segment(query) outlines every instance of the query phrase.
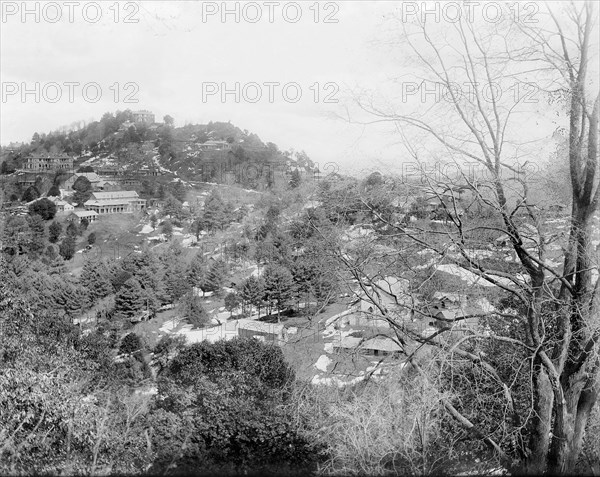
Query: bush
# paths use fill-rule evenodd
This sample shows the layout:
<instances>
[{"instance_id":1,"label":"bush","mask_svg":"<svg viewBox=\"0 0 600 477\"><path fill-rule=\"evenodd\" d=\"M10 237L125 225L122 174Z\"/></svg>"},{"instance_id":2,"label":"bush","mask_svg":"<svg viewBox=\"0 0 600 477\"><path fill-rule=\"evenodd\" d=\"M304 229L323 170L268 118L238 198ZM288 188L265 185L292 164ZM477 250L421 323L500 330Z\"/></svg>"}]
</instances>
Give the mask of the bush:
<instances>
[{"instance_id":1,"label":"bush","mask_svg":"<svg viewBox=\"0 0 600 477\"><path fill-rule=\"evenodd\" d=\"M95 232L92 232L88 235L87 240L87 241L89 245L93 245L96 241L96 236Z\"/></svg>"},{"instance_id":2,"label":"bush","mask_svg":"<svg viewBox=\"0 0 600 477\"><path fill-rule=\"evenodd\" d=\"M125 335L122 340L119 349L120 353L125 354L130 354L143 348L143 343L139 336L134 333L130 333Z\"/></svg>"},{"instance_id":3,"label":"bush","mask_svg":"<svg viewBox=\"0 0 600 477\"><path fill-rule=\"evenodd\" d=\"M235 339L212 344L206 342L195 344L180 351L160 377L158 385L160 398L151 418L151 424L155 432L157 455L151 473L162 473L175 463L178 473L197 472L199 468L208 473L229 473L235 475L248 473L286 475L292 470L298 475L310 474L318 453L303 431L302 425L292 401L293 395L290 391L294 381L294 373L284 359L280 348L262 343L254 339ZM190 445L182 445L190 439L185 436L193 436Z\"/></svg>"}]
</instances>

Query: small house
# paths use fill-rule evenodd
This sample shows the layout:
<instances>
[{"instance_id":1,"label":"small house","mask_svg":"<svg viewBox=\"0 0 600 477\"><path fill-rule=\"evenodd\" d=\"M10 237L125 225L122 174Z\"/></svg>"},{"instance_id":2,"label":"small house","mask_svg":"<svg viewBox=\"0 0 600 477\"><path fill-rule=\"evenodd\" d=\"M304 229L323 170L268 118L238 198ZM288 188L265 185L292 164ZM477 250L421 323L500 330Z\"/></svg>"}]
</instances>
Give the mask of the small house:
<instances>
[{"instance_id":1,"label":"small house","mask_svg":"<svg viewBox=\"0 0 600 477\"><path fill-rule=\"evenodd\" d=\"M75 207L73 205L66 201L56 198L48 198L51 200L55 203L56 207L56 213L60 215L67 214L68 214L74 211Z\"/></svg>"},{"instance_id":2,"label":"small house","mask_svg":"<svg viewBox=\"0 0 600 477\"><path fill-rule=\"evenodd\" d=\"M74 222L81 225L81 222L84 218L88 220L89 223L92 223L96 221L98 217L98 215L95 211L91 211L87 210L83 211L75 211L70 214L67 218L68 221Z\"/></svg>"},{"instance_id":3,"label":"small house","mask_svg":"<svg viewBox=\"0 0 600 477\"><path fill-rule=\"evenodd\" d=\"M351 336L347 336L333 341L333 350L339 353L352 352L358 352L365 355L380 357L388 356L393 357L398 357L403 351L402 347L391 337L383 336L379 336L371 338L360 338Z\"/></svg>"},{"instance_id":4,"label":"small house","mask_svg":"<svg viewBox=\"0 0 600 477\"><path fill-rule=\"evenodd\" d=\"M367 293L361 289L358 293L358 304L356 312L348 316L347 321L350 326L365 326L386 327L390 326L389 322L384 317L381 308L387 313L395 309L404 302L409 284L408 280L388 276L373 283L372 286L367 287Z\"/></svg>"},{"instance_id":5,"label":"small house","mask_svg":"<svg viewBox=\"0 0 600 477\"><path fill-rule=\"evenodd\" d=\"M238 336L241 338L256 338L267 343L278 345L281 345L287 342L287 336L285 328L282 324L270 323L262 322L249 319L241 319L237 321Z\"/></svg>"}]
</instances>

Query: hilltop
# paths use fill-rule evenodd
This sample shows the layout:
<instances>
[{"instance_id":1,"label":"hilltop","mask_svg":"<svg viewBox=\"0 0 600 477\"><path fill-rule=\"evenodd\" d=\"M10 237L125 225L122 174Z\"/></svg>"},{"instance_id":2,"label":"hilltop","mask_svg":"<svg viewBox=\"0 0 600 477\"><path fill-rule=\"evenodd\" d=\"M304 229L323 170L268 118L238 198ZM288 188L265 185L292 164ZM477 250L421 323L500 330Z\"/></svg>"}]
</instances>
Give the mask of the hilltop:
<instances>
[{"instance_id":1,"label":"hilltop","mask_svg":"<svg viewBox=\"0 0 600 477\"><path fill-rule=\"evenodd\" d=\"M237 183L253 188L271 185L277 174L282 175L296 168L302 168L304 173L314 173L317 168L304 152L282 151L272 142L263 142L258 135L225 122L210 122L206 124L189 124L182 127L174 127L174 119L167 114L161 122L139 121L131 110L105 113L100 120L87 123L79 122L70 130L60 130L47 133L35 133L28 144L3 149L0 156L3 174L22 168L25 157L35 154L67 154L74 157L76 167L89 166L96 170L112 170L126 173L150 172L154 174L172 174L188 180ZM257 168L253 174L244 173L250 163Z\"/></svg>"}]
</instances>

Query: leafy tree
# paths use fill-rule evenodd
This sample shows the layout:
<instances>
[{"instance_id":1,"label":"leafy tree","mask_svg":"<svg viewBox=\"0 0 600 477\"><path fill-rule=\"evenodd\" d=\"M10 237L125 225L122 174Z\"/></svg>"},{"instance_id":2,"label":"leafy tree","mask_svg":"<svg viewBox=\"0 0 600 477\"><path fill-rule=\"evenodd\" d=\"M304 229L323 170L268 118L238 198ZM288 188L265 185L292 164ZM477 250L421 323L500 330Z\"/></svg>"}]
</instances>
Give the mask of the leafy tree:
<instances>
[{"instance_id":1,"label":"leafy tree","mask_svg":"<svg viewBox=\"0 0 600 477\"><path fill-rule=\"evenodd\" d=\"M146 295L138 280L134 278L129 278L123 285L116 294L115 301L115 312L119 315L130 319L143 309L146 303Z\"/></svg>"},{"instance_id":2,"label":"leafy tree","mask_svg":"<svg viewBox=\"0 0 600 477\"><path fill-rule=\"evenodd\" d=\"M55 203L50 200L46 198L42 198L29 205L29 213L38 215L44 220L50 220L54 218L56 214L57 208Z\"/></svg>"},{"instance_id":3,"label":"leafy tree","mask_svg":"<svg viewBox=\"0 0 600 477\"><path fill-rule=\"evenodd\" d=\"M75 248L76 244L74 236L68 234L63 240L60 245L59 250L60 255L62 256L64 260L71 260L75 253Z\"/></svg>"},{"instance_id":4,"label":"leafy tree","mask_svg":"<svg viewBox=\"0 0 600 477\"><path fill-rule=\"evenodd\" d=\"M92 186L90 181L84 176L79 176L74 183L72 187L75 192L73 199L78 206L83 206L84 203L89 200L92 193Z\"/></svg>"},{"instance_id":5,"label":"leafy tree","mask_svg":"<svg viewBox=\"0 0 600 477\"><path fill-rule=\"evenodd\" d=\"M156 215L156 214L152 214L150 217L150 223L154 231L155 229L156 231L157 221L158 223L158 219Z\"/></svg>"},{"instance_id":6,"label":"leafy tree","mask_svg":"<svg viewBox=\"0 0 600 477\"><path fill-rule=\"evenodd\" d=\"M13 161L12 161L8 159L4 161L3 161L0 166L0 174L10 174L15 172L16 170L16 166L15 166Z\"/></svg>"},{"instance_id":7,"label":"leafy tree","mask_svg":"<svg viewBox=\"0 0 600 477\"><path fill-rule=\"evenodd\" d=\"M80 230L78 226L75 222L70 222L66 230L66 235L71 237L75 237L79 235L80 234Z\"/></svg>"},{"instance_id":8,"label":"leafy tree","mask_svg":"<svg viewBox=\"0 0 600 477\"><path fill-rule=\"evenodd\" d=\"M85 217L81 219L80 223L79 232L80 234L87 229L89 225L89 220Z\"/></svg>"},{"instance_id":9,"label":"leafy tree","mask_svg":"<svg viewBox=\"0 0 600 477\"><path fill-rule=\"evenodd\" d=\"M172 217L179 219L181 218L183 210L182 208L182 204L179 200L172 196L169 196L166 201L163 208L163 214Z\"/></svg>"},{"instance_id":10,"label":"leafy tree","mask_svg":"<svg viewBox=\"0 0 600 477\"><path fill-rule=\"evenodd\" d=\"M163 118L164 124L169 127L173 127L174 125L174 119L173 117L169 115L165 115Z\"/></svg>"},{"instance_id":11,"label":"leafy tree","mask_svg":"<svg viewBox=\"0 0 600 477\"><path fill-rule=\"evenodd\" d=\"M383 177L380 172L374 172L369 175L365 181L365 187L368 189L376 188L377 187L383 185L384 182Z\"/></svg>"},{"instance_id":12,"label":"leafy tree","mask_svg":"<svg viewBox=\"0 0 600 477\"><path fill-rule=\"evenodd\" d=\"M21 253L25 253L31 240L31 231L25 218L21 216L8 216L4 223L4 229L2 235L2 239L3 251L11 255L17 255Z\"/></svg>"},{"instance_id":13,"label":"leafy tree","mask_svg":"<svg viewBox=\"0 0 600 477\"><path fill-rule=\"evenodd\" d=\"M24 202L30 202L39 198L40 197L40 193L38 189L34 186L32 185L27 188L24 193L21 200Z\"/></svg>"},{"instance_id":14,"label":"leafy tree","mask_svg":"<svg viewBox=\"0 0 600 477\"><path fill-rule=\"evenodd\" d=\"M76 172L79 173L91 173L95 172L93 168L94 167L87 165L89 166L82 166L78 168Z\"/></svg>"},{"instance_id":15,"label":"leafy tree","mask_svg":"<svg viewBox=\"0 0 600 477\"><path fill-rule=\"evenodd\" d=\"M241 303L241 299L238 295L237 293L229 293L225 296L224 300L224 304L226 309L230 312L231 316L233 315L233 310L235 310Z\"/></svg>"},{"instance_id":16,"label":"leafy tree","mask_svg":"<svg viewBox=\"0 0 600 477\"><path fill-rule=\"evenodd\" d=\"M173 357L177 355L179 351L183 350L185 347L185 337L181 336L164 335L156 345L153 351L153 364L159 366L159 372L166 368Z\"/></svg>"},{"instance_id":17,"label":"leafy tree","mask_svg":"<svg viewBox=\"0 0 600 477\"><path fill-rule=\"evenodd\" d=\"M88 234L87 241L89 245L93 245L96 241L96 233L94 232L90 232L92 233Z\"/></svg>"}]
</instances>

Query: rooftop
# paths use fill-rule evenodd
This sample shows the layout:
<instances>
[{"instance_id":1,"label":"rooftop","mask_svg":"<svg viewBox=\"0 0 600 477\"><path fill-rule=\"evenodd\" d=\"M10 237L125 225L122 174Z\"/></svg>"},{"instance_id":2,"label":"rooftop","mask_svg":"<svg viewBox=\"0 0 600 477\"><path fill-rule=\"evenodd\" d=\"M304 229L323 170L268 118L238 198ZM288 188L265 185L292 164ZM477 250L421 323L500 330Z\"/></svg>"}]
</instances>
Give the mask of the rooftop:
<instances>
[{"instance_id":1,"label":"rooftop","mask_svg":"<svg viewBox=\"0 0 600 477\"><path fill-rule=\"evenodd\" d=\"M73 214L80 218L93 216L97 216L98 215L97 212L93 211L75 211L71 213Z\"/></svg>"},{"instance_id":2,"label":"rooftop","mask_svg":"<svg viewBox=\"0 0 600 477\"><path fill-rule=\"evenodd\" d=\"M108 191L104 192L93 192L92 197L96 200L121 199L139 199L139 194L135 191Z\"/></svg>"}]
</instances>

